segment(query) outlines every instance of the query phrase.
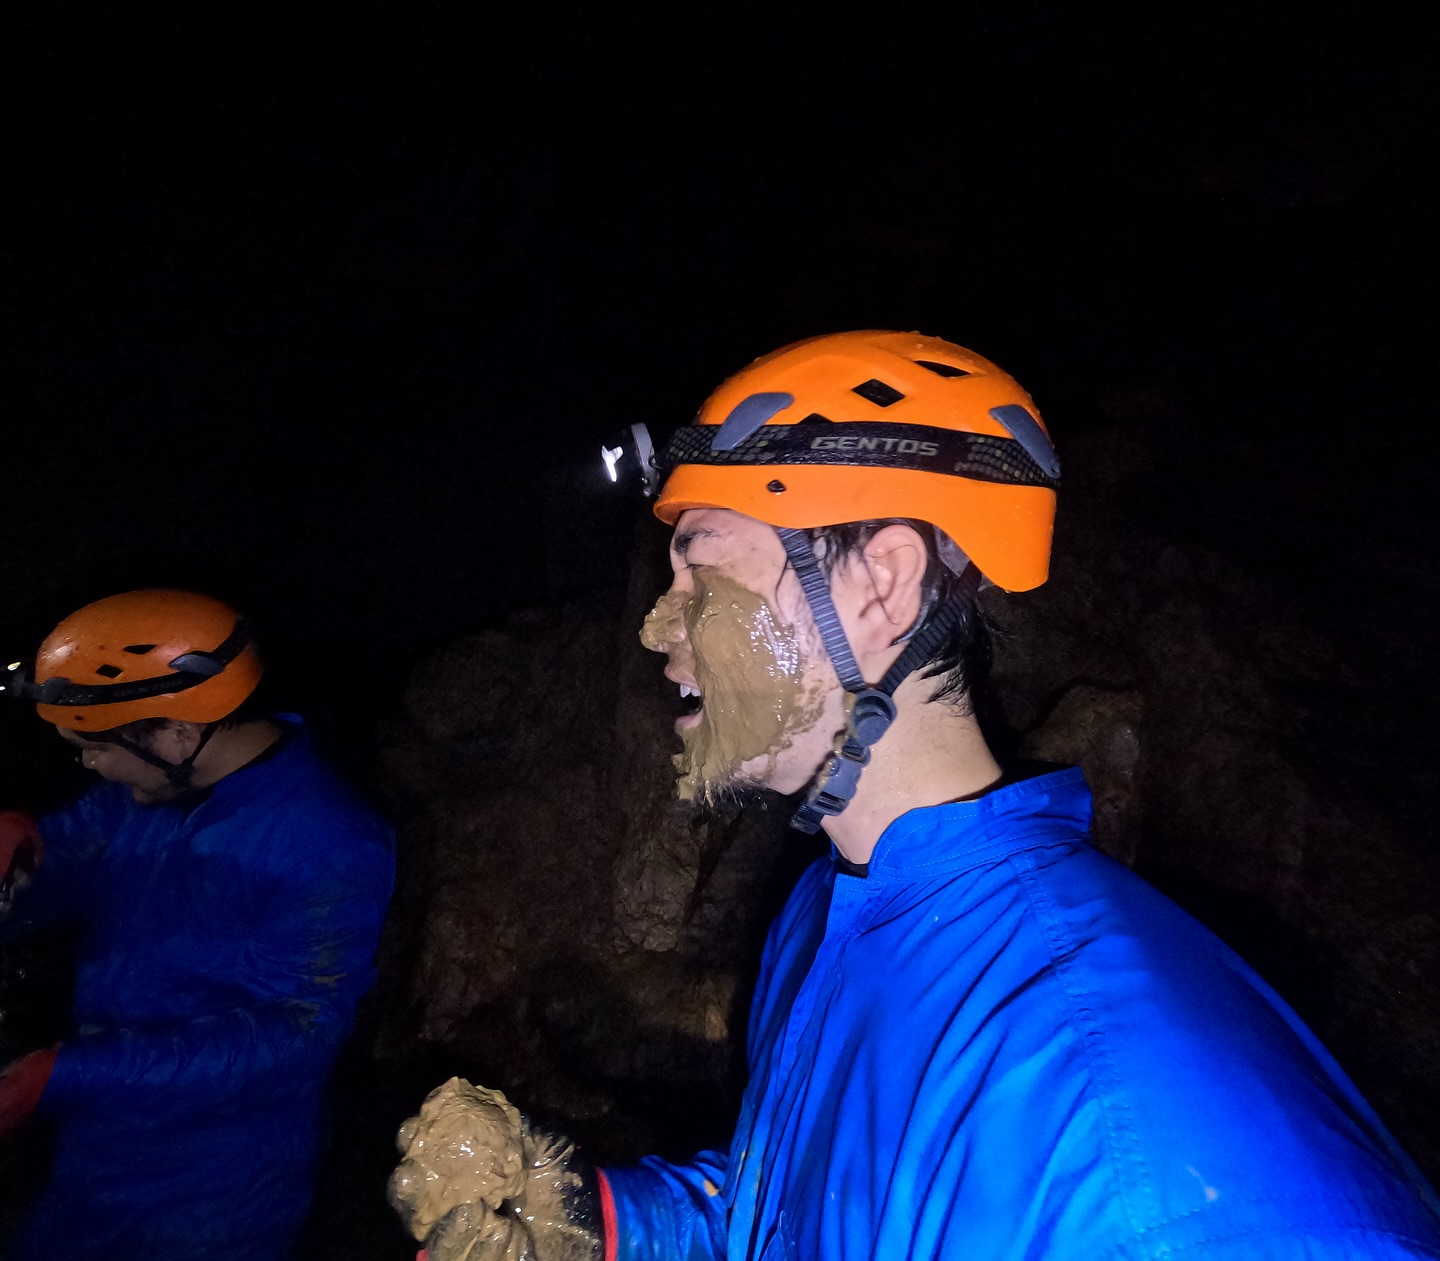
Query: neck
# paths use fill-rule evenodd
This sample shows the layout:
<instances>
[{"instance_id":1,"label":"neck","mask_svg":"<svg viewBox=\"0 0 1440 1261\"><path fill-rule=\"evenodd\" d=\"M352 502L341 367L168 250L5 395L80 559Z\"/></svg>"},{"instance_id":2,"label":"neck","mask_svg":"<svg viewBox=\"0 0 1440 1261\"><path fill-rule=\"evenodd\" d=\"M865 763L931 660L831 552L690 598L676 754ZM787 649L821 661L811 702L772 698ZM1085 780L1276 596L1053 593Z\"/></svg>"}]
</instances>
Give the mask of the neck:
<instances>
[{"instance_id":1,"label":"neck","mask_svg":"<svg viewBox=\"0 0 1440 1261\"><path fill-rule=\"evenodd\" d=\"M855 864L867 864L882 833L897 818L909 810L980 795L1001 779L1001 770L987 746L973 715L959 713L949 703L928 701L936 682L915 676L906 680L896 692L897 717L888 731L871 750L871 761L862 773L855 796L843 812L824 821L825 831L843 857Z\"/></svg>"},{"instance_id":2,"label":"neck","mask_svg":"<svg viewBox=\"0 0 1440 1261\"><path fill-rule=\"evenodd\" d=\"M197 759L191 783L198 788L207 788L246 765L275 744L281 735L281 727L267 719L261 719L216 731Z\"/></svg>"}]
</instances>

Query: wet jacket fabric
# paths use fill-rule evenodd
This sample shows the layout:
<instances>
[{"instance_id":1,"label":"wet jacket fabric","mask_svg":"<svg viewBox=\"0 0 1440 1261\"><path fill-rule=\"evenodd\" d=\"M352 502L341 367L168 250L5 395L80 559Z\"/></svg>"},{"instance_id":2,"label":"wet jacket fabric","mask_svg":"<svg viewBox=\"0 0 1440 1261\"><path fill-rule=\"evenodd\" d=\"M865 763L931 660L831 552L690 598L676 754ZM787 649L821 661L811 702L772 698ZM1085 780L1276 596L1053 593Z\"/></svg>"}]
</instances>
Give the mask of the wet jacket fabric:
<instances>
[{"instance_id":1,"label":"wet jacket fabric","mask_svg":"<svg viewBox=\"0 0 1440 1261\"><path fill-rule=\"evenodd\" d=\"M1072 769L1001 788L980 800L911 811L887 828L863 877L840 873L826 860L802 878L768 939L749 1029L750 1080L730 1153L707 1152L686 1166L655 1160L606 1172L614 1199L620 1261L718 1257L847 1261L877 1258L1292 1261L1343 1258L1440 1257L1440 1211L1432 1193L1336 1064L1281 1000L1218 940L1148 885L1086 843L1091 804L1082 776Z\"/></svg>"},{"instance_id":2,"label":"wet jacket fabric","mask_svg":"<svg viewBox=\"0 0 1440 1261\"><path fill-rule=\"evenodd\" d=\"M347 791L318 760L298 720L287 720L285 741L262 758L223 779L198 804L137 806L124 785L101 783L69 808L41 820L46 856L34 883L18 898L5 934L66 917L81 927L74 1007L77 1033L64 1042L39 1107L58 1122L53 1175L11 1255L17 1258L146 1258L274 1261L285 1256L307 1210L321 1137L324 1086L335 1056L350 1029L357 1000L373 981L372 959L393 880L393 848L387 827Z\"/></svg>"}]
</instances>

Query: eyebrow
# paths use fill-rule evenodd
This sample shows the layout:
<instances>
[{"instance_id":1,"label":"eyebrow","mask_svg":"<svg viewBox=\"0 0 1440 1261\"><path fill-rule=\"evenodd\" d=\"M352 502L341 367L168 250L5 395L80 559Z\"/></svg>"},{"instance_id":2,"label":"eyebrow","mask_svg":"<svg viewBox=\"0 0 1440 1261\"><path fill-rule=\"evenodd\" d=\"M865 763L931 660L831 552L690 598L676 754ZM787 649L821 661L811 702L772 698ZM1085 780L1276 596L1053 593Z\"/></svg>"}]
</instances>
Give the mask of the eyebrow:
<instances>
[{"instance_id":1,"label":"eyebrow","mask_svg":"<svg viewBox=\"0 0 1440 1261\"><path fill-rule=\"evenodd\" d=\"M688 529L676 535L671 542L671 550L684 559L692 543L703 537L719 537L719 532L707 527L697 526Z\"/></svg>"}]
</instances>

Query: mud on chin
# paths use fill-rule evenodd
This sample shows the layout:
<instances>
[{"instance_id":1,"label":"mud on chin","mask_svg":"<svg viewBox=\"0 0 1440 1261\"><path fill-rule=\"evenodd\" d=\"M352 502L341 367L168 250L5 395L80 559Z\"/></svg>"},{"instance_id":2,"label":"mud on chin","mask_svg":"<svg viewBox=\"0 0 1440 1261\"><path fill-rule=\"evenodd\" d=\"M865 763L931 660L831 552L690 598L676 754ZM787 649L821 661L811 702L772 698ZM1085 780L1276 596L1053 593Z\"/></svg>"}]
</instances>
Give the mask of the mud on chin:
<instances>
[{"instance_id":1,"label":"mud on chin","mask_svg":"<svg viewBox=\"0 0 1440 1261\"><path fill-rule=\"evenodd\" d=\"M696 802L705 807L711 807L748 798L767 787L763 782L742 770L746 760L717 758L712 744L700 737L699 728L682 732L683 747L681 752L673 755L672 762L677 774L676 787L679 801Z\"/></svg>"},{"instance_id":2,"label":"mud on chin","mask_svg":"<svg viewBox=\"0 0 1440 1261\"><path fill-rule=\"evenodd\" d=\"M705 808L715 808L726 804L741 805L756 801L769 789L769 785L740 771L726 775L699 777L687 765L683 754L677 754L672 758L677 771L676 788L678 801L695 802Z\"/></svg>"},{"instance_id":3,"label":"mud on chin","mask_svg":"<svg viewBox=\"0 0 1440 1261\"><path fill-rule=\"evenodd\" d=\"M718 755L714 744L701 738L701 728L682 732L683 750L671 757L676 774L676 790L679 801L696 802L705 808L748 803L760 800L765 792L775 790L771 780L777 768L777 759L789 745L788 739L777 748L727 758Z\"/></svg>"}]
</instances>

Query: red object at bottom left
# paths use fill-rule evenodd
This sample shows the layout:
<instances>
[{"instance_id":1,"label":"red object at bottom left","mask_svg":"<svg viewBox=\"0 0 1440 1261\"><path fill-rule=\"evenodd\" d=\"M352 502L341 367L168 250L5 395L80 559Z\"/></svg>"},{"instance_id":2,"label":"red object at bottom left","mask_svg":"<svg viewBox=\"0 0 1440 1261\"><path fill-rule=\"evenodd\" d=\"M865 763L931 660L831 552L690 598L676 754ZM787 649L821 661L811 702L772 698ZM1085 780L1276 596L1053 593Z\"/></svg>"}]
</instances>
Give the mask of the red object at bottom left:
<instances>
[{"instance_id":1,"label":"red object at bottom left","mask_svg":"<svg viewBox=\"0 0 1440 1261\"><path fill-rule=\"evenodd\" d=\"M57 1048L50 1048L29 1053L14 1061L0 1073L0 1138L6 1136L22 1125L30 1116L38 1104L55 1064Z\"/></svg>"},{"instance_id":2,"label":"red object at bottom left","mask_svg":"<svg viewBox=\"0 0 1440 1261\"><path fill-rule=\"evenodd\" d=\"M16 870L28 871L37 865L42 848L41 836L36 821L29 815L16 811L0 811L0 880L8 883Z\"/></svg>"}]
</instances>

